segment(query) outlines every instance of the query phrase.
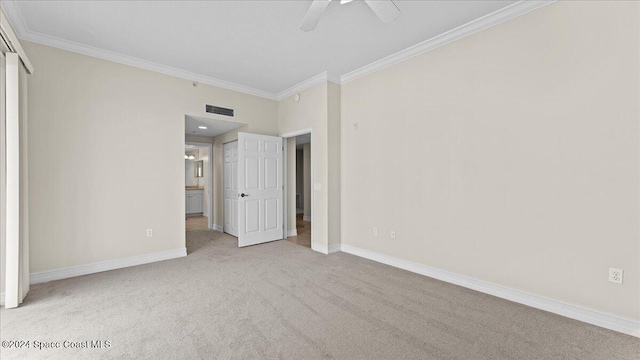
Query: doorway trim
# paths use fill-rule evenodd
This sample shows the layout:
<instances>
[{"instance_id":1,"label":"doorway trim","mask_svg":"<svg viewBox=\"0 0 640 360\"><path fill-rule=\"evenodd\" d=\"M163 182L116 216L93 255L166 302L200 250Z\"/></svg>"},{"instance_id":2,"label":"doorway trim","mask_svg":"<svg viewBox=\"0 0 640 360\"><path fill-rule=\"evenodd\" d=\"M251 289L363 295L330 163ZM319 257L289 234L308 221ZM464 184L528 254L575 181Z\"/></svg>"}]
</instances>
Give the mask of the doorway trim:
<instances>
[{"instance_id":1,"label":"doorway trim","mask_svg":"<svg viewBox=\"0 0 640 360\"><path fill-rule=\"evenodd\" d=\"M284 224L284 239L288 238L288 209L289 197L287 176L288 174L288 151L284 151L284 164L283 168L284 174L283 173L284 183L284 212L283 216ZM311 228L311 249L317 251L314 246L314 237L315 229L313 220L314 204L315 203L314 196L315 198L313 183L314 185L314 152L311 148L310 164L311 190L311 217L312 221ZM280 136L284 139L283 144L284 149L288 149L286 143L288 139L298 137L296 136L309 134L311 138L310 143L310 149L313 145L314 140L313 137L313 128L306 128L281 134ZM294 198L295 194L293 194Z\"/></svg>"},{"instance_id":2,"label":"doorway trim","mask_svg":"<svg viewBox=\"0 0 640 360\"><path fill-rule=\"evenodd\" d=\"M189 145L203 147L207 147L209 155L209 169L207 181L207 188L209 191L208 197L206 193L205 196L209 199L208 218L208 229L213 230L217 230L214 225L214 209L213 196L214 192L212 187L213 183L213 170L214 166L213 155L213 144L209 143L196 142L190 141L185 141L185 145ZM185 189L185 198L186 196L186 183L184 187ZM186 223L185 228L186 230ZM186 178L186 172L185 175Z\"/></svg>"}]
</instances>

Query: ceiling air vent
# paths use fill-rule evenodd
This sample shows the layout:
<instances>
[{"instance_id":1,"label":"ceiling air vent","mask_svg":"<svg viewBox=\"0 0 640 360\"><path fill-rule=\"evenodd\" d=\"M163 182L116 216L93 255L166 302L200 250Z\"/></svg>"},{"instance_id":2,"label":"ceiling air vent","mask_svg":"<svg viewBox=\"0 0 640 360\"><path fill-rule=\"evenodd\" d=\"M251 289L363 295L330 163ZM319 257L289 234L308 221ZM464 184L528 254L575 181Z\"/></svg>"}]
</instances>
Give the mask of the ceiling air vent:
<instances>
[{"instance_id":1,"label":"ceiling air vent","mask_svg":"<svg viewBox=\"0 0 640 360\"><path fill-rule=\"evenodd\" d=\"M234 117L234 109L226 108L210 105L206 105L206 112L208 113L221 115L225 116Z\"/></svg>"}]
</instances>

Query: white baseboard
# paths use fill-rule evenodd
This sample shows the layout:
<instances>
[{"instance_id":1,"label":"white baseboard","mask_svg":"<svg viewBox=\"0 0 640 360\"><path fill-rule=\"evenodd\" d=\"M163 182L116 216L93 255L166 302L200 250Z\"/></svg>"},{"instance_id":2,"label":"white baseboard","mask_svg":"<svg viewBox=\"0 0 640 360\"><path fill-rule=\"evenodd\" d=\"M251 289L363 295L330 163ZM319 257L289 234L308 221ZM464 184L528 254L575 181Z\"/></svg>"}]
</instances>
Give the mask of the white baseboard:
<instances>
[{"instance_id":1,"label":"white baseboard","mask_svg":"<svg viewBox=\"0 0 640 360\"><path fill-rule=\"evenodd\" d=\"M311 246L312 250L319 252L323 254L328 254L328 247L327 245L315 244L311 243L313 244Z\"/></svg>"},{"instance_id":2,"label":"white baseboard","mask_svg":"<svg viewBox=\"0 0 640 360\"><path fill-rule=\"evenodd\" d=\"M185 247L178 249L160 252L113 260L65 268L32 273L30 275L30 284L42 283L51 281L96 273L150 263L160 261L183 257L187 255Z\"/></svg>"},{"instance_id":3,"label":"white baseboard","mask_svg":"<svg viewBox=\"0 0 640 360\"><path fill-rule=\"evenodd\" d=\"M594 325L630 335L640 338L640 322L605 313L518 290L438 269L429 267L422 264L400 259L348 245L341 244L340 251L347 253L416 273L450 283L522 304Z\"/></svg>"},{"instance_id":4,"label":"white baseboard","mask_svg":"<svg viewBox=\"0 0 640 360\"><path fill-rule=\"evenodd\" d=\"M312 250L325 254L330 254L341 251L341 245L332 245L330 246L322 244L312 244Z\"/></svg>"},{"instance_id":5,"label":"white baseboard","mask_svg":"<svg viewBox=\"0 0 640 360\"><path fill-rule=\"evenodd\" d=\"M312 221L312 218L309 216L303 216L303 221L310 222Z\"/></svg>"},{"instance_id":6,"label":"white baseboard","mask_svg":"<svg viewBox=\"0 0 640 360\"><path fill-rule=\"evenodd\" d=\"M212 230L220 232L224 232L223 229L223 227L219 225L215 224L212 225Z\"/></svg>"},{"instance_id":7,"label":"white baseboard","mask_svg":"<svg viewBox=\"0 0 640 360\"><path fill-rule=\"evenodd\" d=\"M288 237L292 237L297 236L297 229L292 229L294 230L289 230L287 231L287 235Z\"/></svg>"}]
</instances>

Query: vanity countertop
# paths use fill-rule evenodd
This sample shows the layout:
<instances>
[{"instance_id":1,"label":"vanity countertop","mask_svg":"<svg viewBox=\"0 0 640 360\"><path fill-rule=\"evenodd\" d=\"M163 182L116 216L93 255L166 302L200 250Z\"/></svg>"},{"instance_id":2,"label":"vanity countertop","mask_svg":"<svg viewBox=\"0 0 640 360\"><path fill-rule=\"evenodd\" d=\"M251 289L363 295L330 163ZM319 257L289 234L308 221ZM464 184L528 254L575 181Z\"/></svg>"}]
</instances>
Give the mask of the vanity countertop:
<instances>
[{"instance_id":1,"label":"vanity countertop","mask_svg":"<svg viewBox=\"0 0 640 360\"><path fill-rule=\"evenodd\" d=\"M187 186L186 185L185 190L204 190L204 187L202 186Z\"/></svg>"}]
</instances>

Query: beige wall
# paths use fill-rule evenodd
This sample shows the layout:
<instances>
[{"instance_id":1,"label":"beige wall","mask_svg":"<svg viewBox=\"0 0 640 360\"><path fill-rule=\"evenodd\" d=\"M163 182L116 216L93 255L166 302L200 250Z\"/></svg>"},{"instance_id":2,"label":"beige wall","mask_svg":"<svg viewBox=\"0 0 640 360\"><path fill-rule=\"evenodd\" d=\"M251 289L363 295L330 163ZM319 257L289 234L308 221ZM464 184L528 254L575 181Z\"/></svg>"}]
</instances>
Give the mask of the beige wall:
<instances>
[{"instance_id":1,"label":"beige wall","mask_svg":"<svg viewBox=\"0 0 640 360\"><path fill-rule=\"evenodd\" d=\"M640 319L640 135L640 4L636 2L558 2L342 86L343 186L343 244L350 245L635 320ZM625 284L621 286L607 282L609 266L625 269ZM374 225L381 229L378 238L371 235ZM388 233L397 230L397 239L391 240Z\"/></svg>"},{"instance_id":2,"label":"beige wall","mask_svg":"<svg viewBox=\"0 0 640 360\"><path fill-rule=\"evenodd\" d=\"M184 118L186 114L208 117L203 108L206 102L236 108L236 121L248 124L244 129L256 133L277 133L277 102L201 84L195 88L190 81L31 43L23 42L25 50L37 71L29 77L29 139L31 271L36 272L181 248L185 246L184 223ZM222 148L214 142L214 157L221 156ZM146 238L146 228L154 228L154 237Z\"/></svg>"}]
</instances>

